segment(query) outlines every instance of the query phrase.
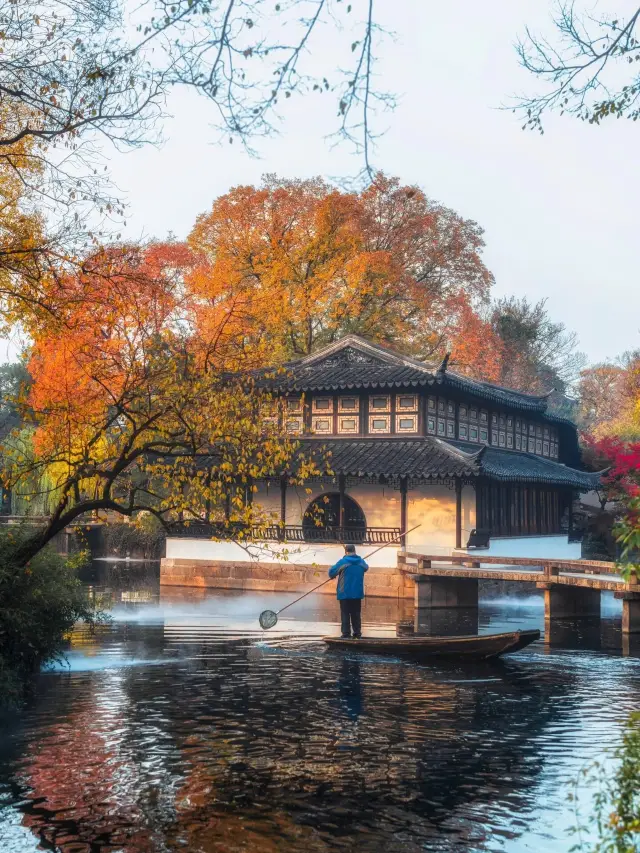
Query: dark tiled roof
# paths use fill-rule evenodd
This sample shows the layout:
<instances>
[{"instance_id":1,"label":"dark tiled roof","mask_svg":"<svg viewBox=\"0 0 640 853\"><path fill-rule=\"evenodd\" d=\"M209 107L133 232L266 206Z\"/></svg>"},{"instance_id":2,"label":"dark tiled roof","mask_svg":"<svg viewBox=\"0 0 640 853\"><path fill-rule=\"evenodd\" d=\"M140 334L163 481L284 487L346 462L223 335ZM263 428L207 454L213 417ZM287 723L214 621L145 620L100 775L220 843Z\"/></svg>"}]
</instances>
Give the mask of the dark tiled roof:
<instances>
[{"instance_id":1,"label":"dark tiled roof","mask_svg":"<svg viewBox=\"0 0 640 853\"><path fill-rule=\"evenodd\" d=\"M424 386L433 382L433 377L428 372L404 365L381 365L325 366L321 364L302 367L288 366L288 372L275 381L280 390L300 392L307 391L323 391L352 390L360 388L383 388L415 386Z\"/></svg>"},{"instance_id":2,"label":"dark tiled roof","mask_svg":"<svg viewBox=\"0 0 640 853\"><path fill-rule=\"evenodd\" d=\"M404 439L358 438L352 439L333 439L327 440L309 439L301 441L301 453L316 459L319 466L326 460L326 465L333 473L357 476L409 476L433 478L442 478L472 476L477 473L474 463L475 454L469 454L436 438Z\"/></svg>"},{"instance_id":3,"label":"dark tiled roof","mask_svg":"<svg viewBox=\"0 0 640 853\"><path fill-rule=\"evenodd\" d=\"M504 450L485 445L477 458L478 474L505 482L513 481L528 482L562 486L586 491L596 488L600 483L600 474L582 471L549 459L541 458L533 454ZM469 443L456 441L451 443L465 452L473 451L477 446Z\"/></svg>"},{"instance_id":4,"label":"dark tiled roof","mask_svg":"<svg viewBox=\"0 0 640 853\"><path fill-rule=\"evenodd\" d=\"M531 455L499 450L488 446L481 455L480 464L483 474L493 479L504 481L522 481L563 486L577 489L581 491L588 491L598 487L600 480L600 474L581 471L550 460Z\"/></svg>"},{"instance_id":5,"label":"dark tiled roof","mask_svg":"<svg viewBox=\"0 0 640 853\"><path fill-rule=\"evenodd\" d=\"M477 397L510 407L532 412L545 413L547 406L547 395L539 396L526 394L487 382L477 380L447 371L438 375L438 381L444 387L452 387L464 391Z\"/></svg>"},{"instance_id":6,"label":"dark tiled roof","mask_svg":"<svg viewBox=\"0 0 640 853\"><path fill-rule=\"evenodd\" d=\"M312 454L320 465L324 458L327 466L333 473L360 476L403 476L433 478L468 477L482 476L505 482L527 482L566 487L586 491L596 488L599 483L599 475L573 469L559 463L532 455L486 447L480 449L475 445L453 443L431 437L410 439L309 439L301 441L301 452L307 457Z\"/></svg>"},{"instance_id":7,"label":"dark tiled roof","mask_svg":"<svg viewBox=\"0 0 640 853\"><path fill-rule=\"evenodd\" d=\"M301 439L298 453L306 460L313 458L321 471L354 476L390 477L403 476L434 479L458 477L469 478L483 477L504 482L530 482L587 491L598 487L601 475L577 470L553 461L528 454L474 445L463 442L451 442L433 437L399 438L373 438L345 438ZM198 454L194 462L198 470L216 466L220 460L215 455ZM294 457L291 468L297 468ZM163 457L168 463L172 457Z\"/></svg>"},{"instance_id":8,"label":"dark tiled roof","mask_svg":"<svg viewBox=\"0 0 640 853\"><path fill-rule=\"evenodd\" d=\"M355 336L350 335L313 355L284 365L281 373L269 383L279 390L287 392L325 392L362 389L434 386L434 391L448 388L457 390L482 400L524 411L535 412L546 417L547 395L539 396L523 393L485 381L473 379L446 369L445 362L438 367L399 354Z\"/></svg>"}]
</instances>

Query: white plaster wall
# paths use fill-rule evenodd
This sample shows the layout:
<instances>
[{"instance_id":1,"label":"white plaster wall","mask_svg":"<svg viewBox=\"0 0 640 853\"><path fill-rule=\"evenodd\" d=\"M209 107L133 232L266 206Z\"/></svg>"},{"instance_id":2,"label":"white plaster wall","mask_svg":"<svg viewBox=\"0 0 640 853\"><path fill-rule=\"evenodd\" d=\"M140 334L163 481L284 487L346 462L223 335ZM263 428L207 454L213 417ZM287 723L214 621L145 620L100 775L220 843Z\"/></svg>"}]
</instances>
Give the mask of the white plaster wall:
<instances>
[{"instance_id":1,"label":"white plaster wall","mask_svg":"<svg viewBox=\"0 0 640 853\"><path fill-rule=\"evenodd\" d=\"M248 562L279 563L284 561L290 564L316 564L325 566L332 565L344 555L344 549L341 545L323 544L307 545L303 543L256 543L244 548L235 542L182 538L166 538L166 558L170 559L235 562ZM395 568L397 564L397 556L398 546L390 545L383 548L369 559L368 555L377 546L358 546L357 552L364 557L372 568Z\"/></svg>"},{"instance_id":2,"label":"white plaster wall","mask_svg":"<svg viewBox=\"0 0 640 853\"><path fill-rule=\"evenodd\" d=\"M257 513L264 517L269 522L276 524L280 522L280 482L275 480L268 483L265 481L258 481L256 484L258 490L254 492L253 501Z\"/></svg>"},{"instance_id":3,"label":"white plaster wall","mask_svg":"<svg viewBox=\"0 0 640 853\"><path fill-rule=\"evenodd\" d=\"M517 557L559 559L581 559L581 543L570 543L566 534L557 536L531 536L507 538L493 538L488 549L474 550L468 552L481 560L481 555L503 557Z\"/></svg>"},{"instance_id":4,"label":"white plaster wall","mask_svg":"<svg viewBox=\"0 0 640 853\"><path fill-rule=\"evenodd\" d=\"M417 525L421 526L407 535L407 550L437 554L450 554L455 545L455 532L456 516L455 491L441 485L420 485L410 489L408 495L407 518L407 528L409 529Z\"/></svg>"},{"instance_id":5,"label":"white plaster wall","mask_svg":"<svg viewBox=\"0 0 640 853\"><path fill-rule=\"evenodd\" d=\"M401 519L401 508L400 493L391 486L386 486L375 484L355 484L346 489L347 494L359 504L364 512L368 527L400 527Z\"/></svg>"}]
</instances>

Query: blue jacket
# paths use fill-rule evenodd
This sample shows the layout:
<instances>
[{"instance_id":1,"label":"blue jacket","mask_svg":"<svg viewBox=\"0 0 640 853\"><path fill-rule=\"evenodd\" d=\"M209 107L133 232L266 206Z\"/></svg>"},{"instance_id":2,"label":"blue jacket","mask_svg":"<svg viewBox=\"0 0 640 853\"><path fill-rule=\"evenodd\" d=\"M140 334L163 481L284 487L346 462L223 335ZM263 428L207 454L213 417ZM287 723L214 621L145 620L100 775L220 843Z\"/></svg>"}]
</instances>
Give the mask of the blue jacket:
<instances>
[{"instance_id":1,"label":"blue jacket","mask_svg":"<svg viewBox=\"0 0 640 853\"><path fill-rule=\"evenodd\" d=\"M335 565L330 568L328 573L330 578L334 578L342 571L337 586L337 600L354 599L360 599L364 598L364 574L368 569L367 563L359 556L355 554L348 554L339 560Z\"/></svg>"}]
</instances>

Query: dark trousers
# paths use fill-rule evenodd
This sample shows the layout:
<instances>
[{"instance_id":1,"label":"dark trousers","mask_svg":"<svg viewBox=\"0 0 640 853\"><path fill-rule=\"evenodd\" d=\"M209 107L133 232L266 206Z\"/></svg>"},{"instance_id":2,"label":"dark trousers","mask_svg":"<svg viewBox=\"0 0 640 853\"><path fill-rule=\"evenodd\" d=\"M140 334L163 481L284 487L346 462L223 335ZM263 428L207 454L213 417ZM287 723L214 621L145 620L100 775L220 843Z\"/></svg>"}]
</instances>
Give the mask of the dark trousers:
<instances>
[{"instance_id":1,"label":"dark trousers","mask_svg":"<svg viewBox=\"0 0 640 853\"><path fill-rule=\"evenodd\" d=\"M343 637L348 637L352 635L355 637L361 637L361 599L344 599L339 601L341 614L341 628Z\"/></svg>"}]
</instances>

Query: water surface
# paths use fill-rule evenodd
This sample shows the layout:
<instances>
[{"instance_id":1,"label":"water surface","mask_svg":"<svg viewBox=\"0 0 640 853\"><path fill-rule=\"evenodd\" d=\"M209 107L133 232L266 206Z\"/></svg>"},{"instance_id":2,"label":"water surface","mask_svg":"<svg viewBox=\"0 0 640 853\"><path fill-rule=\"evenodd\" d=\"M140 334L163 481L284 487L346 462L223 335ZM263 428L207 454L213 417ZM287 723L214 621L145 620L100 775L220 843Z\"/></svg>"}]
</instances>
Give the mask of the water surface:
<instances>
[{"instance_id":1,"label":"water surface","mask_svg":"<svg viewBox=\"0 0 640 853\"><path fill-rule=\"evenodd\" d=\"M320 636L337 632L337 605L325 596L301 603L270 633L260 632L256 615L266 607L277 609L288 596L210 593L186 590L163 593L146 581L122 587L121 580L102 593L113 608L114 622L94 636L76 630L66 664L42 675L36 699L3 733L0 750L0 850L4 853L55 850L65 853L163 853L167 851L280 851L309 853L335 851L567 851L573 843L567 832L574 821L566 796L579 769L616 738L627 713L640 705L640 658L621 655L618 607L608 599L602 624L562 625L552 648L541 643L495 664L420 666L389 658L325 652ZM499 599L481 602L480 632L543 626L541 599L530 595L525 600ZM395 635L399 623L411 623L414 615L409 602L369 600L364 613L366 631Z\"/></svg>"}]
</instances>

